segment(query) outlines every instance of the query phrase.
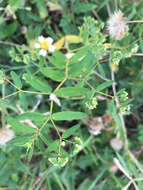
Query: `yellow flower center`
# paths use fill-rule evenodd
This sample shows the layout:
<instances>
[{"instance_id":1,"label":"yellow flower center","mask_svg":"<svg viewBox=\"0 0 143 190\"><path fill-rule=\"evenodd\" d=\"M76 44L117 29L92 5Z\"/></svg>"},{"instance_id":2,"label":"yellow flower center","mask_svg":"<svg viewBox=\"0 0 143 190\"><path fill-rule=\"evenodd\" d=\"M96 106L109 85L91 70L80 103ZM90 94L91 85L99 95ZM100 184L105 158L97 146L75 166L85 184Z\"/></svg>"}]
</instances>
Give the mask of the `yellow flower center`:
<instances>
[{"instance_id":1,"label":"yellow flower center","mask_svg":"<svg viewBox=\"0 0 143 190\"><path fill-rule=\"evenodd\" d=\"M48 50L50 45L45 39L44 41L40 43L40 48L46 50Z\"/></svg>"}]
</instances>

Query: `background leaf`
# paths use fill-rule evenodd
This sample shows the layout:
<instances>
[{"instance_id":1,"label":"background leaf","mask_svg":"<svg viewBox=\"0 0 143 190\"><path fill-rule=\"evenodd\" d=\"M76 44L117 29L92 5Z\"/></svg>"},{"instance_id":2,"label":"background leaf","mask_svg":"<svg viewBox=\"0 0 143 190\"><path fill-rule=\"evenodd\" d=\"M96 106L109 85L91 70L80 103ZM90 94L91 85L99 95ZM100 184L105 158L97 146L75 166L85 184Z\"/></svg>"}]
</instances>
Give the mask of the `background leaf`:
<instances>
[{"instance_id":1,"label":"background leaf","mask_svg":"<svg viewBox=\"0 0 143 190\"><path fill-rule=\"evenodd\" d=\"M81 119L87 116L85 113L81 112L76 112L68 111L64 111L62 112L54 113L52 116L54 120L58 121L63 120L68 120L68 121Z\"/></svg>"},{"instance_id":2,"label":"background leaf","mask_svg":"<svg viewBox=\"0 0 143 190\"><path fill-rule=\"evenodd\" d=\"M55 94L59 97L73 97L82 96L87 94L89 90L87 88L81 87L64 87L66 88L61 88L58 90L57 90Z\"/></svg>"},{"instance_id":3,"label":"background leaf","mask_svg":"<svg viewBox=\"0 0 143 190\"><path fill-rule=\"evenodd\" d=\"M48 83L48 82L43 79L39 77L33 76L28 75L30 74L25 74L24 77L25 81L28 83L35 89L42 92L48 92L46 93L51 92L52 89Z\"/></svg>"},{"instance_id":4,"label":"background leaf","mask_svg":"<svg viewBox=\"0 0 143 190\"><path fill-rule=\"evenodd\" d=\"M68 129L62 134L62 138L67 138L73 134L74 134L74 132L80 128L80 125L76 125Z\"/></svg>"},{"instance_id":5,"label":"background leaf","mask_svg":"<svg viewBox=\"0 0 143 190\"><path fill-rule=\"evenodd\" d=\"M10 117L8 117L6 118L8 123L12 126L12 128L17 135L24 134L32 133L36 132L36 129L29 126L25 124L21 123L17 120Z\"/></svg>"},{"instance_id":6,"label":"background leaf","mask_svg":"<svg viewBox=\"0 0 143 190\"><path fill-rule=\"evenodd\" d=\"M48 68L40 68L40 70L44 75L45 76L48 78L53 79L51 80L58 81L59 82L63 80L65 76L65 73L61 71L60 71L50 68L46 67Z\"/></svg>"},{"instance_id":7,"label":"background leaf","mask_svg":"<svg viewBox=\"0 0 143 190\"><path fill-rule=\"evenodd\" d=\"M20 79L18 75L13 71L11 71L11 75L14 83L16 87L20 89L21 87L22 89L22 84Z\"/></svg>"}]
</instances>

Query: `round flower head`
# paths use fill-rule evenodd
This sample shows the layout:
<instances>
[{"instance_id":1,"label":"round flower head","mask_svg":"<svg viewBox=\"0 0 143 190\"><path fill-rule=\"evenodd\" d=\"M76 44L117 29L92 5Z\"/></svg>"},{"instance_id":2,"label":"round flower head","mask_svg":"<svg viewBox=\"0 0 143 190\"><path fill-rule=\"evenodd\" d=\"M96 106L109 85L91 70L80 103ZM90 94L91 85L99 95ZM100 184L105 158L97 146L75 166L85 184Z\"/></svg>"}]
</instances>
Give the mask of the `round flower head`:
<instances>
[{"instance_id":1,"label":"round flower head","mask_svg":"<svg viewBox=\"0 0 143 190\"><path fill-rule=\"evenodd\" d=\"M47 51L52 52L56 51L55 50L55 46L53 44L53 39L51 37L45 38L43 36L39 36L38 39L38 43L35 43L34 47L35 45L35 49L36 48L40 49L39 54L42 56L46 56L47 52Z\"/></svg>"},{"instance_id":2,"label":"round flower head","mask_svg":"<svg viewBox=\"0 0 143 190\"><path fill-rule=\"evenodd\" d=\"M126 24L125 19L123 16L123 13L120 10L116 11L115 11L113 15L112 14L107 22L107 28L109 32L110 36L116 40L120 40L124 37L126 32L127 32L127 28Z\"/></svg>"}]
</instances>

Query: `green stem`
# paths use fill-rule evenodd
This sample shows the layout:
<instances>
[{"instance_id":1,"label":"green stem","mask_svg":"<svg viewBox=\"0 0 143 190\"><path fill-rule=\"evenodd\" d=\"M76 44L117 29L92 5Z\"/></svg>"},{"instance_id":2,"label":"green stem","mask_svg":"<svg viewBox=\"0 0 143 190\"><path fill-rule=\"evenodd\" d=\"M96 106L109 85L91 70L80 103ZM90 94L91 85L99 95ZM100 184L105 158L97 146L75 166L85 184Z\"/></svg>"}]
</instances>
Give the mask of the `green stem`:
<instances>
[{"instance_id":1,"label":"green stem","mask_svg":"<svg viewBox=\"0 0 143 190\"><path fill-rule=\"evenodd\" d=\"M4 120L5 114L5 108L4 104L2 104L1 111L1 120L2 128L6 127L5 126L5 118ZM6 98L5 97L5 83L3 83L2 86L2 99Z\"/></svg>"}]
</instances>

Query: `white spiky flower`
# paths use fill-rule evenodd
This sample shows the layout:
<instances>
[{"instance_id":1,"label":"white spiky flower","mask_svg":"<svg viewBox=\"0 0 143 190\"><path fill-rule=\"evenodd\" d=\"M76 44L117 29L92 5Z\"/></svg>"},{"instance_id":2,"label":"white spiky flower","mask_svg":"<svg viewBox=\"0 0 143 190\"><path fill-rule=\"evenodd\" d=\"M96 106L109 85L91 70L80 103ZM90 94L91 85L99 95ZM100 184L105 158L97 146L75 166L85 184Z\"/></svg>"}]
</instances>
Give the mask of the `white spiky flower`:
<instances>
[{"instance_id":1,"label":"white spiky flower","mask_svg":"<svg viewBox=\"0 0 143 190\"><path fill-rule=\"evenodd\" d=\"M13 130L9 129L10 128L6 128L4 129L0 129L0 146L3 146L4 145L14 137L14 133Z\"/></svg>"},{"instance_id":2,"label":"white spiky flower","mask_svg":"<svg viewBox=\"0 0 143 190\"><path fill-rule=\"evenodd\" d=\"M55 50L55 46L53 44L53 39L50 37L46 38L42 36L39 36L38 38L38 42L34 44L34 47L40 49L39 54L42 56L46 56L47 52L47 51L52 52L56 51Z\"/></svg>"},{"instance_id":3,"label":"white spiky flower","mask_svg":"<svg viewBox=\"0 0 143 190\"><path fill-rule=\"evenodd\" d=\"M55 94L51 94L49 98L50 100L55 102L57 105L61 107L61 105L60 101L56 96Z\"/></svg>"},{"instance_id":4,"label":"white spiky flower","mask_svg":"<svg viewBox=\"0 0 143 190\"><path fill-rule=\"evenodd\" d=\"M127 32L127 27L125 19L123 16L123 13L119 10L117 11L115 11L113 15L112 14L107 22L107 28L109 32L110 36L116 40L120 40L124 37L126 32Z\"/></svg>"}]
</instances>

